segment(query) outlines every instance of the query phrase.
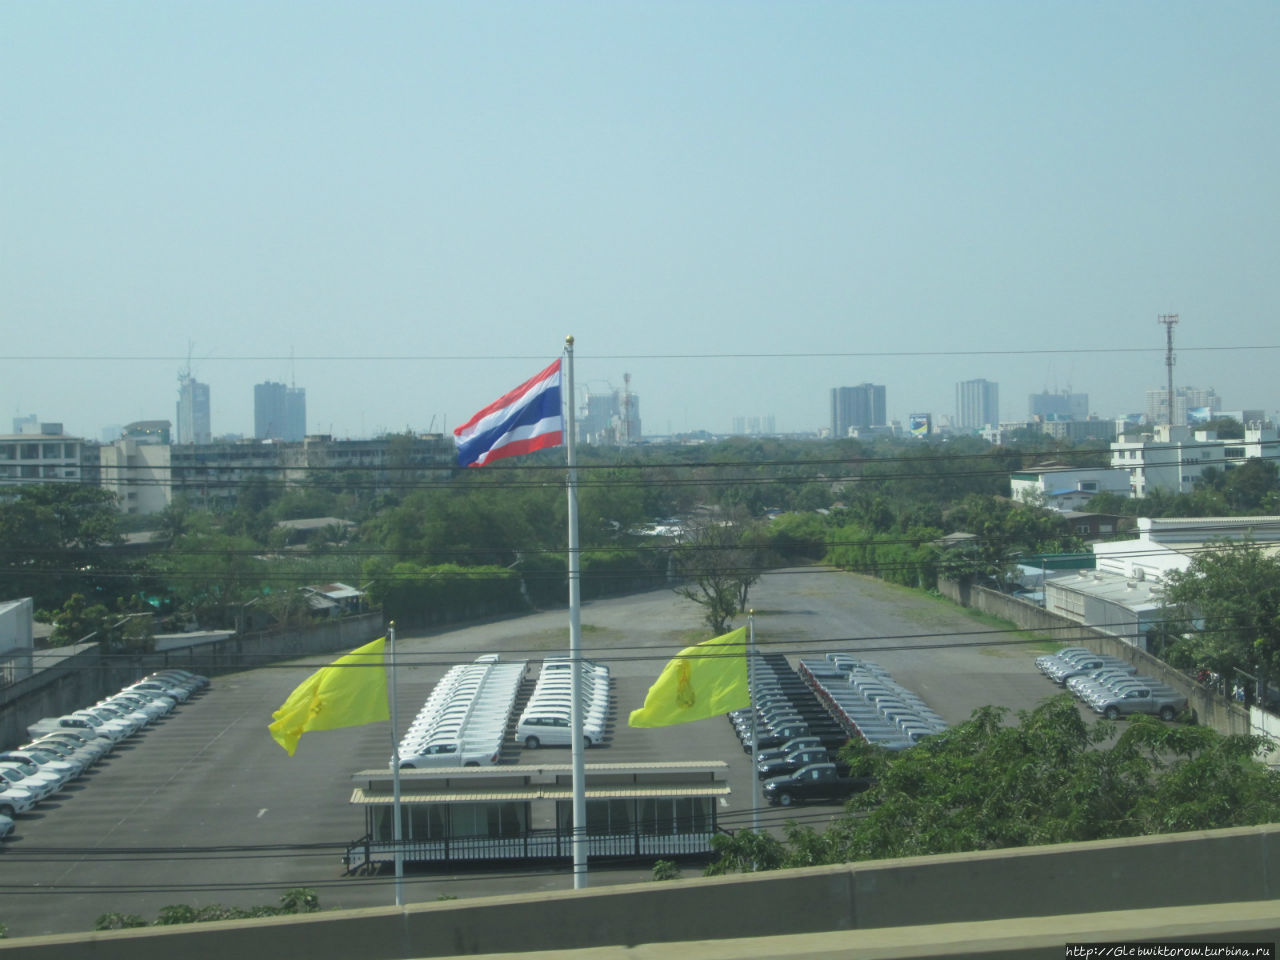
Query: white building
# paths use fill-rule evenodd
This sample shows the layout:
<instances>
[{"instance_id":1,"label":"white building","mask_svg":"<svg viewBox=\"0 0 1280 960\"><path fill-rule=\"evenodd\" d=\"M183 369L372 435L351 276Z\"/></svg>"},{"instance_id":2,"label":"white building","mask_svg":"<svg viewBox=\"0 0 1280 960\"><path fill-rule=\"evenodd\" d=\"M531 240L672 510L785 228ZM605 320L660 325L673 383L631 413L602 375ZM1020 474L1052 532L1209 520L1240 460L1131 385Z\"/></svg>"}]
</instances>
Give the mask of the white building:
<instances>
[{"instance_id":1,"label":"white building","mask_svg":"<svg viewBox=\"0 0 1280 960\"><path fill-rule=\"evenodd\" d=\"M1086 420L1089 414L1089 401L1087 393L1072 393L1068 390L1057 393L1051 393L1047 390L1037 394L1029 395L1028 412L1031 419L1052 420Z\"/></svg>"},{"instance_id":2,"label":"white building","mask_svg":"<svg viewBox=\"0 0 1280 960\"><path fill-rule=\"evenodd\" d=\"M176 424L176 443L181 444L208 444L212 442L209 386L196 380L188 372L179 376L179 398L177 403Z\"/></svg>"},{"instance_id":3,"label":"white building","mask_svg":"<svg viewBox=\"0 0 1280 960\"><path fill-rule=\"evenodd\" d=\"M1274 544L1280 547L1280 516L1251 516L1245 517L1173 518L1137 518L1138 539L1094 544L1093 548L1099 571L1138 580L1158 579L1171 570L1186 570L1195 554L1215 541L1248 539L1258 544Z\"/></svg>"},{"instance_id":4,"label":"white building","mask_svg":"<svg viewBox=\"0 0 1280 960\"><path fill-rule=\"evenodd\" d=\"M1073 572L1048 578L1045 582L1046 610L1123 638L1145 649L1147 632L1157 625L1162 604L1163 579L1171 571L1186 571L1196 554L1217 540L1248 540L1280 549L1280 516L1209 518L1138 518L1138 539L1093 544L1097 569Z\"/></svg>"},{"instance_id":5,"label":"white building","mask_svg":"<svg viewBox=\"0 0 1280 960\"><path fill-rule=\"evenodd\" d=\"M1084 509L1091 498L1101 493L1113 493L1125 497L1129 497L1129 478L1127 473L1107 468L1079 468L1062 466L1018 471L1010 476L1011 496L1015 501L1036 503L1057 511L1071 511Z\"/></svg>"},{"instance_id":6,"label":"white building","mask_svg":"<svg viewBox=\"0 0 1280 960\"><path fill-rule=\"evenodd\" d=\"M638 442L642 439L639 396L630 390L630 379L628 374L625 389L605 392L587 392L577 414L576 427L578 441L589 444L605 446L626 446Z\"/></svg>"},{"instance_id":7,"label":"white building","mask_svg":"<svg viewBox=\"0 0 1280 960\"><path fill-rule=\"evenodd\" d=\"M1174 388L1174 400L1172 412L1169 407L1167 388L1154 388L1146 390L1146 417L1150 423L1185 425L1192 422L1202 422L1215 416L1221 408L1221 401L1212 388L1206 389L1187 386Z\"/></svg>"},{"instance_id":8,"label":"white building","mask_svg":"<svg viewBox=\"0 0 1280 960\"><path fill-rule=\"evenodd\" d=\"M956 425L959 429L977 431L985 427L999 424L999 391L998 384L984 379L976 379L958 383L956 387L956 408L957 414Z\"/></svg>"},{"instance_id":9,"label":"white building","mask_svg":"<svg viewBox=\"0 0 1280 960\"><path fill-rule=\"evenodd\" d=\"M19 484L52 481L65 481L78 482L86 479L82 467L82 457L85 444L84 439L63 435L61 423L41 424L44 432L0 435L0 484Z\"/></svg>"},{"instance_id":10,"label":"white building","mask_svg":"<svg viewBox=\"0 0 1280 960\"><path fill-rule=\"evenodd\" d=\"M1193 431L1190 427L1162 424L1155 426L1152 433L1137 439L1122 439L1111 443L1111 467L1127 472L1132 497L1145 497L1149 490L1158 488L1171 493L1190 493L1206 469L1227 470L1254 458L1280 456L1280 441L1273 426L1256 423L1245 428L1243 439L1219 439L1214 431Z\"/></svg>"},{"instance_id":11,"label":"white building","mask_svg":"<svg viewBox=\"0 0 1280 960\"><path fill-rule=\"evenodd\" d=\"M33 625L33 601L30 597L13 601L0 601L0 688L32 674Z\"/></svg>"},{"instance_id":12,"label":"white building","mask_svg":"<svg viewBox=\"0 0 1280 960\"><path fill-rule=\"evenodd\" d=\"M99 448L100 485L117 496L120 510L127 514L153 514L161 512L170 505L172 497L170 444L164 443L151 443L132 437L124 437L111 444L105 444Z\"/></svg>"}]
</instances>

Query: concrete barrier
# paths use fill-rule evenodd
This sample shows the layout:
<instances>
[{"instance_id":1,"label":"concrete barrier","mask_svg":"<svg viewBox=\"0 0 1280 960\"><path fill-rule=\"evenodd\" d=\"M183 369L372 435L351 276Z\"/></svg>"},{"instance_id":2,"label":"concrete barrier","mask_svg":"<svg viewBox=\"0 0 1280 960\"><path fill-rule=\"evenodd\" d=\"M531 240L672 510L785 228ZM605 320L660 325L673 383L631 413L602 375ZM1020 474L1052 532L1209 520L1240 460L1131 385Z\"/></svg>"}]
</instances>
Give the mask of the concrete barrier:
<instances>
[{"instance_id":1,"label":"concrete barrier","mask_svg":"<svg viewBox=\"0 0 1280 960\"><path fill-rule=\"evenodd\" d=\"M168 667L180 667L211 676L240 671L283 660L345 652L369 642L386 629L380 612L372 612L282 631L236 635L197 646L147 653L106 653L99 643L41 649L33 652L33 674L0 689L0 746L11 747L27 741L27 726L45 717L55 717L90 705L150 672Z\"/></svg>"},{"instance_id":2,"label":"concrete barrier","mask_svg":"<svg viewBox=\"0 0 1280 960\"><path fill-rule=\"evenodd\" d=\"M777 937L1062 916L1248 903L1280 898L1280 824L1256 827L839 865L736 876L634 884L593 889L327 912L296 916L0 941L3 960L169 960L176 956L189 960L272 960L304 956L311 960L359 960L532 952Z\"/></svg>"},{"instance_id":3,"label":"concrete barrier","mask_svg":"<svg viewBox=\"0 0 1280 960\"><path fill-rule=\"evenodd\" d=\"M1010 622L1024 630L1043 633L1056 642L1085 646L1097 653L1119 657L1134 665L1139 673L1153 678L1183 693L1197 722L1224 734L1247 734L1253 732L1248 710L1212 689L1198 683L1188 676L1124 639L1062 617L1025 600L979 586L940 579L938 588L942 594L957 603Z\"/></svg>"}]
</instances>

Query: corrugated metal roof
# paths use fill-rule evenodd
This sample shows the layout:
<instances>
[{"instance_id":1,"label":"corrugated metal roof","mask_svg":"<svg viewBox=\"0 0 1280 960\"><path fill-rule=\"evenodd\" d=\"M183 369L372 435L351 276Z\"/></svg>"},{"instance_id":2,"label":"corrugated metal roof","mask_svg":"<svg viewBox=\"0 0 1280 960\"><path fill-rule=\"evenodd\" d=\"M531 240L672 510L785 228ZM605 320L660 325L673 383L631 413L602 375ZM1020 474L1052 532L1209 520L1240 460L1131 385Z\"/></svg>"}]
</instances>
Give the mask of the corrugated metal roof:
<instances>
[{"instance_id":1,"label":"corrugated metal roof","mask_svg":"<svg viewBox=\"0 0 1280 960\"><path fill-rule=\"evenodd\" d=\"M401 793L401 803L422 804L529 801L542 800L572 800L572 788L567 785L540 785L524 789L501 789L432 793ZM585 789L585 796L587 800L680 797L713 797L728 796L731 792L729 786L721 782L698 785L621 785ZM388 793L369 793L358 787L354 790L349 802L353 804L382 805L393 803L394 797Z\"/></svg>"},{"instance_id":2,"label":"corrugated metal roof","mask_svg":"<svg viewBox=\"0 0 1280 960\"><path fill-rule=\"evenodd\" d=\"M573 769L570 763L547 763L543 764L503 764L481 767L444 767L428 769L401 769L401 780L416 780L466 777L473 778L571 774ZM729 769L725 760L700 761L586 763L584 767L587 774L598 774L708 771L712 773ZM352 781L359 781L393 777L390 768L370 768L352 773Z\"/></svg>"}]
</instances>

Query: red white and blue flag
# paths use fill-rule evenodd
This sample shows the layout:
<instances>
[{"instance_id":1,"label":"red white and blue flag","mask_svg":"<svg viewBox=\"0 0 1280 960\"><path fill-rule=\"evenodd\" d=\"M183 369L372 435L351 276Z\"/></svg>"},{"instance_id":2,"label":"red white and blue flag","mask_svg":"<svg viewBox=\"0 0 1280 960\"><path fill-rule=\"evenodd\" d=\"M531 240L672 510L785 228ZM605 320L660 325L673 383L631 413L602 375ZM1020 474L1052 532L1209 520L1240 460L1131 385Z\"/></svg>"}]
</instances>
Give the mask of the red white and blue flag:
<instances>
[{"instance_id":1,"label":"red white and blue flag","mask_svg":"<svg viewBox=\"0 0 1280 960\"><path fill-rule=\"evenodd\" d=\"M558 446L563 443L563 417L561 399L561 360L557 360L541 372L476 413L465 423L454 430L459 466L482 466L493 460L526 454L541 449Z\"/></svg>"}]
</instances>

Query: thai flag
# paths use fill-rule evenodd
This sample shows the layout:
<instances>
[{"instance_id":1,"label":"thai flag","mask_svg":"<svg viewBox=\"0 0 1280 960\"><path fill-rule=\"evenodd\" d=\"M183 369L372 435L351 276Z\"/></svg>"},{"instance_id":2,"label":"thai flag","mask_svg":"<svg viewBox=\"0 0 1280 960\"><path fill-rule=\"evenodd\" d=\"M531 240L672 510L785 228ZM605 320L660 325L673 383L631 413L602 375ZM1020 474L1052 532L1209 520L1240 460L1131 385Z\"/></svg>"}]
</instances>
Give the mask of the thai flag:
<instances>
[{"instance_id":1,"label":"thai flag","mask_svg":"<svg viewBox=\"0 0 1280 960\"><path fill-rule=\"evenodd\" d=\"M482 466L493 460L526 454L537 450L561 445L563 441L563 418L561 400L561 360L558 360L530 379L479 411L454 431L459 466Z\"/></svg>"}]
</instances>

